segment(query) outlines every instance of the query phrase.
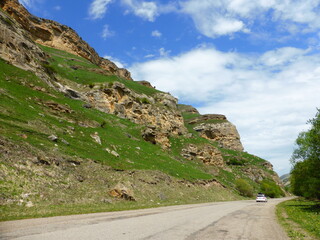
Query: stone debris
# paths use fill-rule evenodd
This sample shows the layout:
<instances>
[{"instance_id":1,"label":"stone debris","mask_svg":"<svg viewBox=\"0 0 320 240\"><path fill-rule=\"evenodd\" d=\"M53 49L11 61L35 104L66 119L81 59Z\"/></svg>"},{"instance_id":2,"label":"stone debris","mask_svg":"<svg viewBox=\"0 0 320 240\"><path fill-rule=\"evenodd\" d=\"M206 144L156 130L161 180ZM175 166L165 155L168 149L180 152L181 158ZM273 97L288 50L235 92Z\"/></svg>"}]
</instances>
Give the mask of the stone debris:
<instances>
[{"instance_id":1,"label":"stone debris","mask_svg":"<svg viewBox=\"0 0 320 240\"><path fill-rule=\"evenodd\" d=\"M99 137L98 132L94 132L96 133L90 135L95 141L96 142L101 145L102 143L101 142L100 135Z\"/></svg>"},{"instance_id":2,"label":"stone debris","mask_svg":"<svg viewBox=\"0 0 320 240\"><path fill-rule=\"evenodd\" d=\"M116 157L120 157L120 155L116 152L113 150L109 153L115 156Z\"/></svg>"},{"instance_id":3,"label":"stone debris","mask_svg":"<svg viewBox=\"0 0 320 240\"><path fill-rule=\"evenodd\" d=\"M47 138L50 140L54 142L57 142L58 141L58 137L55 135L51 135Z\"/></svg>"}]
</instances>

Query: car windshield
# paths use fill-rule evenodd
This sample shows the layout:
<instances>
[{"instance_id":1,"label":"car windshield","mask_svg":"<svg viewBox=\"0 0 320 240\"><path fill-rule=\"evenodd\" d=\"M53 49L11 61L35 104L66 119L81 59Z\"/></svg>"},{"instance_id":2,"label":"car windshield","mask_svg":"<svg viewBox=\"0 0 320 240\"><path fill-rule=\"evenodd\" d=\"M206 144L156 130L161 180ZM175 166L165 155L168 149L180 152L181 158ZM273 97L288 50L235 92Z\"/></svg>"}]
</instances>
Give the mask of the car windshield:
<instances>
[{"instance_id":1,"label":"car windshield","mask_svg":"<svg viewBox=\"0 0 320 240\"><path fill-rule=\"evenodd\" d=\"M257 197L265 197L265 195L263 194L258 194Z\"/></svg>"}]
</instances>

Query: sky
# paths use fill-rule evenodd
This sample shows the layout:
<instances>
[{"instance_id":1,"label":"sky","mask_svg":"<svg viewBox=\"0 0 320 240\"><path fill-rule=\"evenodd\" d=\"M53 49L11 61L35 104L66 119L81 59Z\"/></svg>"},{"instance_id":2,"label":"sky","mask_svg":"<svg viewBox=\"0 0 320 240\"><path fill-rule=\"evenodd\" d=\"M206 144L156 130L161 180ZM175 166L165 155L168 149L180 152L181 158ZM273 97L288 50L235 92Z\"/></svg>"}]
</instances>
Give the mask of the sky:
<instances>
[{"instance_id":1,"label":"sky","mask_svg":"<svg viewBox=\"0 0 320 240\"><path fill-rule=\"evenodd\" d=\"M290 158L295 147L295 141L299 132L308 130L307 120L314 117L320 104L320 0L141 0L19 0L29 11L37 16L54 20L71 27L102 56L115 62L118 66L127 68L135 80L147 80L158 89L170 93L179 99L179 103L194 105L202 114L213 113L224 114L238 129L245 151L270 161L279 175L287 173L291 170Z\"/></svg>"}]
</instances>

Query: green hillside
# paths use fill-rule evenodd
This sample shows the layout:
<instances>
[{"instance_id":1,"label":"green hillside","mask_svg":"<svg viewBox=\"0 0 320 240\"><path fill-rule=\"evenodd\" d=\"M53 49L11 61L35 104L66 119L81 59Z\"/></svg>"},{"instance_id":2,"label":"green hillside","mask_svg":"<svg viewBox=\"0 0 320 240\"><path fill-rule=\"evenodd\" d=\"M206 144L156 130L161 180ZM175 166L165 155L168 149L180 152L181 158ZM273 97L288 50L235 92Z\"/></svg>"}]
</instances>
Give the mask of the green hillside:
<instances>
[{"instance_id":1,"label":"green hillside","mask_svg":"<svg viewBox=\"0 0 320 240\"><path fill-rule=\"evenodd\" d=\"M50 87L33 73L19 69L0 59L0 158L1 215L3 220L30 217L137 208L173 204L191 203L224 200L243 199L236 187L236 180L240 178L251 184L253 193L261 191L261 181L265 179L273 182L274 172L265 166L266 161L250 154L221 148L215 143L200 137L186 121L186 126L193 137L181 136L170 137L171 149L164 150L159 146L146 141L142 138L141 132L146 127L87 106L85 102L73 99ZM120 82L133 91L151 96L160 91L138 84L137 82L125 80L104 71L97 66L80 57L58 50L46 47L41 47L50 57L49 63L44 66L47 72L59 82L72 87L80 92ZM188 144L202 145L207 144L217 147L222 153L226 168L209 166L198 160L191 161L181 157L181 149ZM115 198L108 193L118 184L123 184L134 196L134 201ZM259 181L250 177L249 171L253 173L261 171L265 174ZM185 121L195 117L184 113ZM93 138L99 136L101 144Z\"/></svg>"}]
</instances>

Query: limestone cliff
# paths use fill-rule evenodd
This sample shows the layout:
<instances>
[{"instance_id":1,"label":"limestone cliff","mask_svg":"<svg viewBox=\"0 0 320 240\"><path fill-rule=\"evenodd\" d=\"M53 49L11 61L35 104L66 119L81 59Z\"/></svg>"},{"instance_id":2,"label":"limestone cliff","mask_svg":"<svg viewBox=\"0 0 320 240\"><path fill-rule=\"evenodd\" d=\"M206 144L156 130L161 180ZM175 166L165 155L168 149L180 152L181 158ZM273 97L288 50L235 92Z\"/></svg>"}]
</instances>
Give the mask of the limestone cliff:
<instances>
[{"instance_id":1,"label":"limestone cliff","mask_svg":"<svg viewBox=\"0 0 320 240\"><path fill-rule=\"evenodd\" d=\"M219 114L210 114L200 115L197 109L191 106L187 105L180 104L179 107L182 113L192 114L195 117L192 117L185 122L189 125L196 131L200 134L200 136L207 139L218 143L220 147L234 150L239 151L243 151L244 149L240 140L240 136L235 126L227 120L226 116Z\"/></svg>"},{"instance_id":2,"label":"limestone cliff","mask_svg":"<svg viewBox=\"0 0 320 240\"><path fill-rule=\"evenodd\" d=\"M187 131L184 125L183 118L177 108L177 99L169 94L159 92L152 96L148 96L144 94L139 94L131 90L121 83L116 82L111 85L109 83L98 88L84 93L84 99L94 107L104 112L113 114L119 117L128 119L138 124L142 124L147 126L147 130L143 134L145 139L155 144L157 143L166 148L170 147L168 136L173 135L181 135L186 133Z\"/></svg>"},{"instance_id":3,"label":"limestone cliff","mask_svg":"<svg viewBox=\"0 0 320 240\"><path fill-rule=\"evenodd\" d=\"M47 74L47 69L45 67L48 63L48 55L43 52L32 39L31 35L26 31L21 28L20 24L13 19L9 17L2 11L0 11L0 57L5 60L11 64L16 66L22 69L31 71L33 72L48 83L50 83L49 78Z\"/></svg>"},{"instance_id":4,"label":"limestone cliff","mask_svg":"<svg viewBox=\"0 0 320 240\"><path fill-rule=\"evenodd\" d=\"M119 68L112 62L99 56L97 52L86 42L71 28L54 21L36 17L28 12L17 0L0 0L0 7L18 22L19 22L26 31L30 33L31 38L36 42L43 45L63 50L82 57L88 60L113 74L128 80L132 80L129 70Z\"/></svg>"}]
</instances>

